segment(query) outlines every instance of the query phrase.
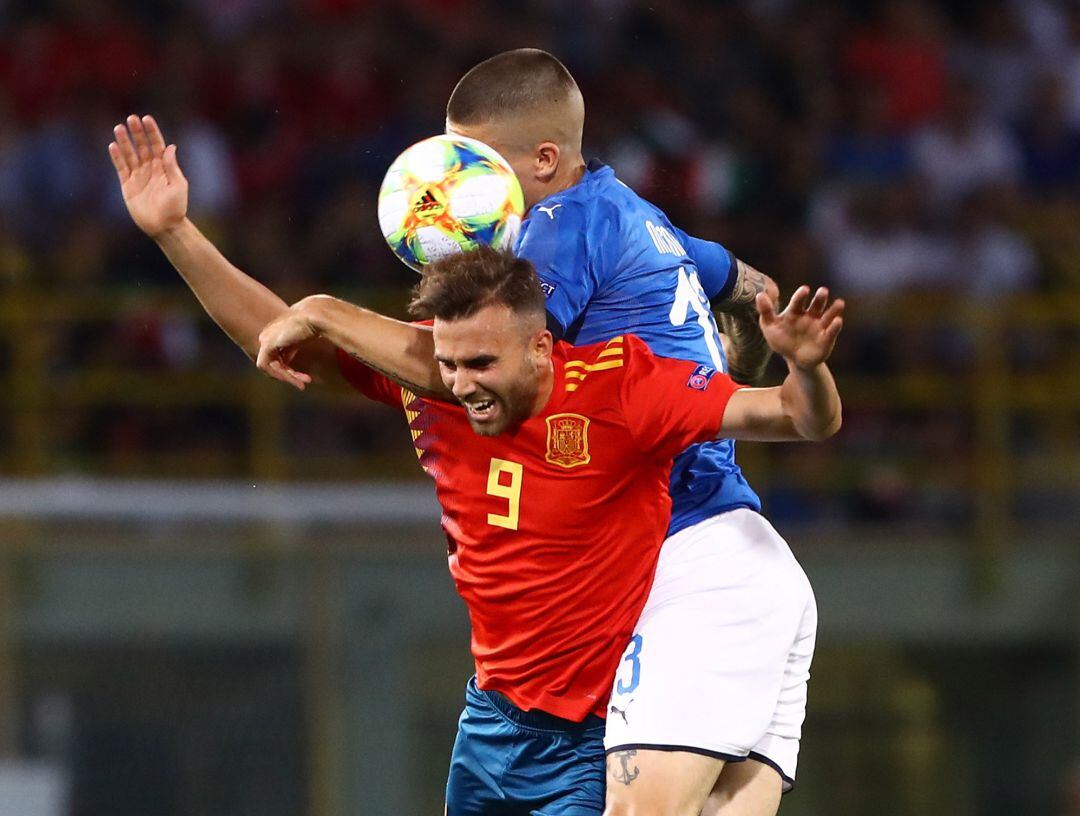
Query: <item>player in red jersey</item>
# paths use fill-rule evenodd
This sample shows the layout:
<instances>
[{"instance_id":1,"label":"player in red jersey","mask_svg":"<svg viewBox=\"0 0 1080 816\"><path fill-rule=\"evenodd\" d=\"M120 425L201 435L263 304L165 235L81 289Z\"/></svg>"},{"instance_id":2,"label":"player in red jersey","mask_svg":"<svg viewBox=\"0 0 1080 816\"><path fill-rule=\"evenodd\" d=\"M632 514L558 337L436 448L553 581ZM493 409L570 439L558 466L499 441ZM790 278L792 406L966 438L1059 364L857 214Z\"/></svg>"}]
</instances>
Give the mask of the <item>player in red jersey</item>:
<instances>
[{"instance_id":1,"label":"player in red jersey","mask_svg":"<svg viewBox=\"0 0 1080 816\"><path fill-rule=\"evenodd\" d=\"M689 441L721 433L744 439L824 438L839 427L839 399L825 363L840 328L841 301L828 305L827 292L799 289L781 315L761 296L762 328L772 348L787 359L791 373L780 388L738 390L713 369L655 358L634 338L586 348L556 347L545 327L544 298L530 265L493 252L449 260L446 269L499 259L487 296L469 290L461 279L427 276L418 305L436 316L433 331L385 318L326 296L309 297L290 309L270 291L228 263L185 217L187 188L174 155L153 127L149 139L121 140L110 147L133 220L160 244L217 323L270 374L302 388L315 379L329 385L351 383L387 400L405 393L369 368L398 372L397 378L414 396L403 402L422 461L436 480L451 546L455 581L470 604L479 682L469 688L448 786L448 812L600 814L604 805L603 705L619 658L645 597L667 521L666 473L673 453ZM433 339L440 366L437 383L415 353ZM529 272L520 300L507 291L507 274ZM424 398L450 387L461 407ZM337 348L370 365L365 369L342 357Z\"/></svg>"},{"instance_id":2,"label":"player in red jersey","mask_svg":"<svg viewBox=\"0 0 1080 816\"><path fill-rule=\"evenodd\" d=\"M529 813L540 795L534 786L490 781L525 776L577 800L546 812L600 813L603 809L601 748L582 732L552 760L548 737L536 737L537 718L564 743L568 724L595 721L598 734L616 666L646 599L671 510L667 482L673 457L690 443L723 435L738 438L821 438L839 426L839 397L824 363L839 331L843 301L828 304L827 292L800 288L783 314L776 317L765 294L763 327L772 347L794 366L783 387L744 390L710 367L656 357L632 334L583 348L555 342L545 327L544 297L530 262L486 248L429 266L413 304L414 311L434 318L433 339L442 377L460 405L420 397L355 359L393 369L396 352L387 350L375 315L327 297L307 298L261 332L260 368L302 389L313 379L291 365L291 356L305 343L327 337L337 346L340 370L361 393L405 411L422 468L435 480L449 546L450 570L471 615L476 676L456 744L447 797L449 813L484 813L497 802L505 813ZM513 723L514 760L492 747L506 742L503 727L485 720L492 706Z\"/></svg>"},{"instance_id":3,"label":"player in red jersey","mask_svg":"<svg viewBox=\"0 0 1080 816\"><path fill-rule=\"evenodd\" d=\"M421 398L343 353L339 356L344 375L361 393L405 412L421 467L434 479L448 545L450 572L469 610L478 687L501 692L522 710L538 709L577 722L589 714L604 715L613 672L644 603L670 509L666 486L671 458L691 441L718 436L725 406L736 388L727 377L695 377L693 364L653 357L638 338L626 335L595 346L574 347L542 337L527 353L536 359L507 378L504 392L475 386L471 370L486 371L507 354L500 334L521 335L515 306L496 302L473 315L437 322L436 351L463 404L457 405ZM450 287L488 270L493 282L509 264L519 266L518 280L531 284L529 263L484 252L457 257L425 287Z\"/></svg>"}]
</instances>

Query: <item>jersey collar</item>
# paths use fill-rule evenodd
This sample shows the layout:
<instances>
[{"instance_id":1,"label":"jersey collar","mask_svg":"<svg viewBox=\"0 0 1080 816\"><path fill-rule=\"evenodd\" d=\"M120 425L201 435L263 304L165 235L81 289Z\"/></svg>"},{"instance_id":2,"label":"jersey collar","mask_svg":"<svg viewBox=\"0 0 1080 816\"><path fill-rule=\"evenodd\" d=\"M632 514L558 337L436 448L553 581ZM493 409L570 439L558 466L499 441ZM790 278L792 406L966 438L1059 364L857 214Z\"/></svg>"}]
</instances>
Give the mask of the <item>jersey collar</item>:
<instances>
[{"instance_id":1,"label":"jersey collar","mask_svg":"<svg viewBox=\"0 0 1080 816\"><path fill-rule=\"evenodd\" d=\"M601 174L613 174L613 170L607 165L601 161L595 158L588 161L586 167L586 171L578 182L569 188L551 194L542 199L531 207L528 213L529 218L537 207L545 204L556 197L564 196L581 185L584 184L593 176Z\"/></svg>"}]
</instances>

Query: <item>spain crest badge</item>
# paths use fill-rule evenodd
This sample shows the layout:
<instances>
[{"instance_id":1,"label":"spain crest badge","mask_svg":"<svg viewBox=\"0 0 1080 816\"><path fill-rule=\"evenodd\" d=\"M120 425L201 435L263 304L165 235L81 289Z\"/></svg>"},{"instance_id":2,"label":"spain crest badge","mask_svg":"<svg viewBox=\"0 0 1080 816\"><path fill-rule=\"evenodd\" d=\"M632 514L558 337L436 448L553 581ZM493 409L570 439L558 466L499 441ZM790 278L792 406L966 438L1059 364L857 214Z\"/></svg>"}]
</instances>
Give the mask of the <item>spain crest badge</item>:
<instances>
[{"instance_id":1,"label":"spain crest badge","mask_svg":"<svg viewBox=\"0 0 1080 816\"><path fill-rule=\"evenodd\" d=\"M577 414L563 413L552 415L546 418L547 428L547 438L546 461L564 468L571 468L587 464L592 460L589 452L588 435L589 419Z\"/></svg>"}]
</instances>

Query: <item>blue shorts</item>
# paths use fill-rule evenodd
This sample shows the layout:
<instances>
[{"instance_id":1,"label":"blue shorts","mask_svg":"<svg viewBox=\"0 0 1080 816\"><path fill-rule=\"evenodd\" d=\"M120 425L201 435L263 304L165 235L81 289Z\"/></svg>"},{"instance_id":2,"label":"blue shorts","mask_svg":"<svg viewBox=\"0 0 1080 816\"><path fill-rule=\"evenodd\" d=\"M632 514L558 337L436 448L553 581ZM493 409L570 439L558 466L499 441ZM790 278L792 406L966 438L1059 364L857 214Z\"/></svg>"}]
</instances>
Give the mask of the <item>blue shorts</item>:
<instances>
[{"instance_id":1,"label":"blue shorts","mask_svg":"<svg viewBox=\"0 0 1080 816\"><path fill-rule=\"evenodd\" d=\"M467 685L465 705L451 759L446 799L448 816L601 816L604 810L605 786L604 719L591 714L580 724L538 711L521 711L502 694L479 690L473 677Z\"/></svg>"}]
</instances>

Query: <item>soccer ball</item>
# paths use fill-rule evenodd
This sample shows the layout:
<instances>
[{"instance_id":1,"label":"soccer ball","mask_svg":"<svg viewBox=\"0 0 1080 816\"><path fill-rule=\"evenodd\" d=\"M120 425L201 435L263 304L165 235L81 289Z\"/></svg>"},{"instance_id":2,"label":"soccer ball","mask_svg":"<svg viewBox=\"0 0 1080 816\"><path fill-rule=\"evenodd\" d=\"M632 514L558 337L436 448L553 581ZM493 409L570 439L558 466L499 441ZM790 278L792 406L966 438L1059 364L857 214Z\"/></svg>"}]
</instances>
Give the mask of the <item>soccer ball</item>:
<instances>
[{"instance_id":1,"label":"soccer ball","mask_svg":"<svg viewBox=\"0 0 1080 816\"><path fill-rule=\"evenodd\" d=\"M504 250L511 246L518 233L524 212L523 193L512 168L495 150L480 141L455 135L437 135L416 143L400 154L387 171L379 192L378 215L381 230L393 253L418 273L425 264L454 253L474 249L483 243Z\"/></svg>"}]
</instances>

